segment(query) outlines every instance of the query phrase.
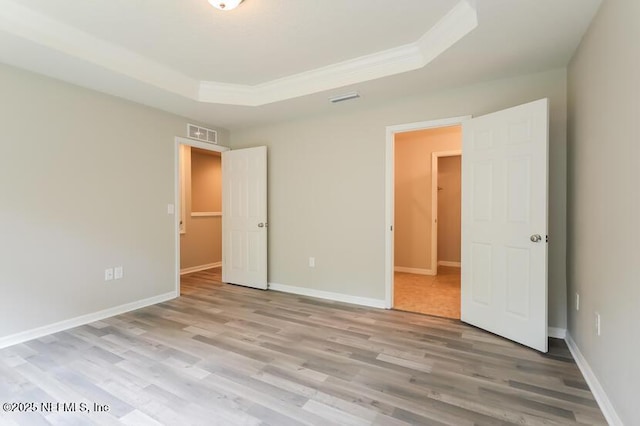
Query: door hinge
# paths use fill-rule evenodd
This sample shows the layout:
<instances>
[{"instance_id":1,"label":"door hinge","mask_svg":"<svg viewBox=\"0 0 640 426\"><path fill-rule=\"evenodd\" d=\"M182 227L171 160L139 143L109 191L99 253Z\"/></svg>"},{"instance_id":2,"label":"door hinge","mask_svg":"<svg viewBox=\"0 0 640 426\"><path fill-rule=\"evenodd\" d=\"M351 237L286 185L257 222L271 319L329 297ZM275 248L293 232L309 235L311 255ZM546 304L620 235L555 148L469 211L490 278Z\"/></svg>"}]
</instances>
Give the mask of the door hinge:
<instances>
[{"instance_id":1,"label":"door hinge","mask_svg":"<svg viewBox=\"0 0 640 426\"><path fill-rule=\"evenodd\" d=\"M390 231L393 231L393 225L390 226Z\"/></svg>"}]
</instances>

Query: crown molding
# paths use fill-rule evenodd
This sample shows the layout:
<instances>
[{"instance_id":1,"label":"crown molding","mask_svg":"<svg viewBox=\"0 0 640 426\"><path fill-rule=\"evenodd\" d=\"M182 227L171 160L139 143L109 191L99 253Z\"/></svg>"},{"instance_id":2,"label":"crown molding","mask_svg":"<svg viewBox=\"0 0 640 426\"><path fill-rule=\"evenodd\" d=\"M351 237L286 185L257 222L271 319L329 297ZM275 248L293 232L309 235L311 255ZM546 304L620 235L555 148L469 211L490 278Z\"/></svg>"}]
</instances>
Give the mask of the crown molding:
<instances>
[{"instance_id":1,"label":"crown molding","mask_svg":"<svg viewBox=\"0 0 640 426\"><path fill-rule=\"evenodd\" d=\"M97 65L104 69L198 102L246 106L259 106L411 71L424 67L477 27L478 23L475 0L462 0L416 42L301 73L255 85L247 85L210 81L198 81L150 59L90 35L9 0L0 0L0 30L4 31L72 57Z\"/></svg>"},{"instance_id":2,"label":"crown molding","mask_svg":"<svg viewBox=\"0 0 640 426\"><path fill-rule=\"evenodd\" d=\"M416 42L320 68L253 86L228 84L216 82L201 82L200 86L199 101L204 102L239 105L258 106L384 77L419 69L424 67L478 26L478 21L474 0L462 0Z\"/></svg>"},{"instance_id":3,"label":"crown molding","mask_svg":"<svg viewBox=\"0 0 640 426\"><path fill-rule=\"evenodd\" d=\"M199 101L206 102L239 105L257 106L311 94L344 86L396 74L414 69L420 68L421 55L415 45L411 44L320 68L260 84L254 86L229 84L214 82L201 82Z\"/></svg>"},{"instance_id":4,"label":"crown molding","mask_svg":"<svg viewBox=\"0 0 640 426\"><path fill-rule=\"evenodd\" d=\"M415 43L419 48L423 56L424 66L433 60L460 40L475 29L478 25L478 20L476 4L476 0L462 0L442 18L426 33Z\"/></svg>"},{"instance_id":5,"label":"crown molding","mask_svg":"<svg viewBox=\"0 0 640 426\"><path fill-rule=\"evenodd\" d=\"M10 0L0 0L0 29L44 47L57 51L66 55L98 66L102 68L133 79L191 99L196 99L200 82L129 50L102 40L70 26L57 21Z\"/></svg>"}]
</instances>

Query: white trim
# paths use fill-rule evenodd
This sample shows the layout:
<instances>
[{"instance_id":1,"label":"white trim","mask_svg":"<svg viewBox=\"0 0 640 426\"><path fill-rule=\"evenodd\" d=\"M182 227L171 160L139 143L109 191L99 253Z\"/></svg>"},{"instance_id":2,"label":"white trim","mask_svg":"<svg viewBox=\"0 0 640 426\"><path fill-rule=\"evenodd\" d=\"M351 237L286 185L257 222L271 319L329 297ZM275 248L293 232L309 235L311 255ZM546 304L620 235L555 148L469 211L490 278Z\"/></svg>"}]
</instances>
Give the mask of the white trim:
<instances>
[{"instance_id":1,"label":"white trim","mask_svg":"<svg viewBox=\"0 0 640 426\"><path fill-rule=\"evenodd\" d=\"M174 195L175 211L181 211L181 192L179 175L180 171L179 153L181 144L210 151L221 152L228 151L230 148L219 145L214 145L182 137L176 136L174 144ZM180 219L177 213L174 217L174 250L175 290L176 294L180 294Z\"/></svg>"},{"instance_id":2,"label":"white trim","mask_svg":"<svg viewBox=\"0 0 640 426\"><path fill-rule=\"evenodd\" d=\"M220 217L222 216L222 212L191 212L191 217Z\"/></svg>"},{"instance_id":3,"label":"white trim","mask_svg":"<svg viewBox=\"0 0 640 426\"><path fill-rule=\"evenodd\" d=\"M384 276L385 284L385 308L389 309L393 308L394 300L393 301L394 263L394 233L393 226L395 222L394 215L394 165L395 159L394 146L395 148L394 140L397 127L393 127L387 126L386 131L385 158L386 159L385 170L385 254Z\"/></svg>"},{"instance_id":4,"label":"white trim","mask_svg":"<svg viewBox=\"0 0 640 426\"><path fill-rule=\"evenodd\" d=\"M616 412L614 407L602 386L584 356L583 356L576 343L572 338L568 331L566 334L566 342L571 353L587 383L609 425L614 426L624 426L622 421Z\"/></svg>"},{"instance_id":5,"label":"white trim","mask_svg":"<svg viewBox=\"0 0 640 426\"><path fill-rule=\"evenodd\" d=\"M341 302L383 309L385 308L385 301L381 299L375 299L349 295L341 293L330 292L302 287L273 283L268 283L268 289L271 290L317 298Z\"/></svg>"},{"instance_id":6,"label":"white trim","mask_svg":"<svg viewBox=\"0 0 640 426\"><path fill-rule=\"evenodd\" d=\"M176 298L179 295L174 291L136 301L88 314L65 320L0 338L0 349L59 332L111 317Z\"/></svg>"},{"instance_id":7,"label":"white trim","mask_svg":"<svg viewBox=\"0 0 640 426\"><path fill-rule=\"evenodd\" d=\"M432 152L431 165L431 264L434 271L434 275L437 275L437 268L439 264L438 260L438 224L437 220L438 216L438 179L439 165L438 161L440 157L462 156L462 151L460 148L459 150Z\"/></svg>"},{"instance_id":8,"label":"white trim","mask_svg":"<svg viewBox=\"0 0 640 426\"><path fill-rule=\"evenodd\" d=\"M478 18L474 0L461 0L420 38L412 43L326 66L321 68L254 85L228 83L213 81L200 81L123 47L99 39L85 32L10 0L0 0L0 29L22 40L28 40L47 49L64 55L65 59L81 60L95 65L106 73L113 73L124 76L132 80L193 101L234 105L257 106L311 94L423 68L475 29L478 25ZM34 70L46 73L46 69Z\"/></svg>"},{"instance_id":9,"label":"white trim","mask_svg":"<svg viewBox=\"0 0 640 426\"><path fill-rule=\"evenodd\" d=\"M465 121L471 119L472 115L466 115L462 116L458 116L449 118L439 119L417 122L386 126L387 135L388 137L390 131L392 135L396 133L401 133L420 130L453 126L461 124Z\"/></svg>"},{"instance_id":10,"label":"white trim","mask_svg":"<svg viewBox=\"0 0 640 426\"><path fill-rule=\"evenodd\" d=\"M548 327L548 337L556 338L560 339L564 339L566 338L567 330L564 328L552 327Z\"/></svg>"},{"instance_id":11,"label":"white trim","mask_svg":"<svg viewBox=\"0 0 640 426\"><path fill-rule=\"evenodd\" d=\"M393 289L394 267L394 237L393 233L394 217L394 158L395 134L405 132L458 125L472 117L468 115L449 118L418 122L387 126L386 131L385 160L385 268L385 308L389 309L393 307Z\"/></svg>"},{"instance_id":12,"label":"white trim","mask_svg":"<svg viewBox=\"0 0 640 426\"><path fill-rule=\"evenodd\" d=\"M397 266L395 266L394 269L395 272L399 272L415 274L424 275L428 275L432 276L437 274L431 269L417 268L416 268Z\"/></svg>"},{"instance_id":13,"label":"white trim","mask_svg":"<svg viewBox=\"0 0 640 426\"><path fill-rule=\"evenodd\" d=\"M220 145L216 145L202 142L184 137L176 136L175 139L176 146L179 146L180 144L185 145L209 151L224 152L230 150L230 148Z\"/></svg>"},{"instance_id":14,"label":"white trim","mask_svg":"<svg viewBox=\"0 0 640 426\"><path fill-rule=\"evenodd\" d=\"M221 267L222 265L222 261L218 261L220 262L216 262L197 266L192 267L184 268L180 270L180 275L183 275L191 273L198 272L214 268Z\"/></svg>"},{"instance_id":15,"label":"white trim","mask_svg":"<svg viewBox=\"0 0 640 426\"><path fill-rule=\"evenodd\" d=\"M176 206L176 211L180 212L179 225L181 235L186 234L186 224L187 220L186 207L186 162L187 150L185 145L180 145L179 150L179 175L180 201L180 206ZM189 150L189 162L191 162L191 153Z\"/></svg>"},{"instance_id":16,"label":"white trim","mask_svg":"<svg viewBox=\"0 0 640 426\"><path fill-rule=\"evenodd\" d=\"M461 266L461 262L451 261L444 261L442 260L437 262L438 266L455 267L460 268Z\"/></svg>"}]
</instances>

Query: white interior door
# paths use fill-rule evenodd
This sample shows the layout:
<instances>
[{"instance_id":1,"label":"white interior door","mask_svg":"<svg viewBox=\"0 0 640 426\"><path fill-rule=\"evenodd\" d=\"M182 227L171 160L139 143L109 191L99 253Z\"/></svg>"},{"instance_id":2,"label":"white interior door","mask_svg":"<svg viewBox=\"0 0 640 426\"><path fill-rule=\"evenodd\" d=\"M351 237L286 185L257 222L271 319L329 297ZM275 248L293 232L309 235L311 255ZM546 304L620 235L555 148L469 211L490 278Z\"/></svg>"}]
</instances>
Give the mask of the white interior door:
<instances>
[{"instance_id":1,"label":"white interior door","mask_svg":"<svg viewBox=\"0 0 640 426\"><path fill-rule=\"evenodd\" d=\"M468 323L543 352L547 352L547 237L548 99L533 102L463 122L462 191L462 275L461 320Z\"/></svg>"},{"instance_id":2,"label":"white interior door","mask_svg":"<svg viewBox=\"0 0 640 426\"><path fill-rule=\"evenodd\" d=\"M223 258L222 278L224 282L242 285L267 290L267 148L261 147L226 151L222 153L222 193L223 197L222 208Z\"/></svg>"}]
</instances>

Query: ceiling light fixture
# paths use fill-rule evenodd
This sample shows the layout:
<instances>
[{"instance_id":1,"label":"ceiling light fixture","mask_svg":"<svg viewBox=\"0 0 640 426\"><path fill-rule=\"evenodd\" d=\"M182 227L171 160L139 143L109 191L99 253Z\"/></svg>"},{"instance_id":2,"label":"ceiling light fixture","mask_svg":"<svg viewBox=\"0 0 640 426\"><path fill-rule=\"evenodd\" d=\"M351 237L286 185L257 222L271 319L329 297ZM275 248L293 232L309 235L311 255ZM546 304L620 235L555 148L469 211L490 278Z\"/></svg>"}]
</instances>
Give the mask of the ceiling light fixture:
<instances>
[{"instance_id":1,"label":"ceiling light fixture","mask_svg":"<svg viewBox=\"0 0 640 426\"><path fill-rule=\"evenodd\" d=\"M244 0L208 0L211 5L219 10L228 11L236 8Z\"/></svg>"},{"instance_id":2,"label":"ceiling light fixture","mask_svg":"<svg viewBox=\"0 0 640 426\"><path fill-rule=\"evenodd\" d=\"M359 98L360 96L358 92L351 92L349 93L348 93L332 97L329 98L329 102L336 103L353 99Z\"/></svg>"}]
</instances>

